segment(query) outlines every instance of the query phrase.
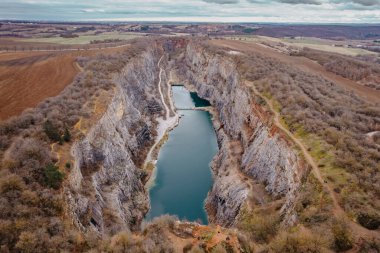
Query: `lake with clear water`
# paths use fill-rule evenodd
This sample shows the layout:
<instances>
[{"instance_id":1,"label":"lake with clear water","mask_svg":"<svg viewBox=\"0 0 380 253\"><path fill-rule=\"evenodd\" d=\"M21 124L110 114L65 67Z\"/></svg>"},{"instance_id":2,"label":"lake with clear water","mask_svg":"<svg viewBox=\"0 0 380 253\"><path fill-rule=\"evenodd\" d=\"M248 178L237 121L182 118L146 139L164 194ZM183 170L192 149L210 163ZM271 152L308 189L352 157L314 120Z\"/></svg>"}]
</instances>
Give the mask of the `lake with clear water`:
<instances>
[{"instance_id":1,"label":"lake with clear water","mask_svg":"<svg viewBox=\"0 0 380 253\"><path fill-rule=\"evenodd\" d=\"M183 220L194 221L198 221L204 224L208 224L204 203L208 192L212 186L212 177L210 164L218 149L216 137L209 112L198 110L178 110L178 114L183 115L179 121L179 125L170 132L168 140L161 148L156 166L156 176L154 184L149 191L151 208L146 217L147 221L165 214L174 215ZM182 86L172 86L173 98L176 108L185 109L190 109L196 107L210 106L209 101L199 98L195 92L190 92Z\"/></svg>"}]
</instances>

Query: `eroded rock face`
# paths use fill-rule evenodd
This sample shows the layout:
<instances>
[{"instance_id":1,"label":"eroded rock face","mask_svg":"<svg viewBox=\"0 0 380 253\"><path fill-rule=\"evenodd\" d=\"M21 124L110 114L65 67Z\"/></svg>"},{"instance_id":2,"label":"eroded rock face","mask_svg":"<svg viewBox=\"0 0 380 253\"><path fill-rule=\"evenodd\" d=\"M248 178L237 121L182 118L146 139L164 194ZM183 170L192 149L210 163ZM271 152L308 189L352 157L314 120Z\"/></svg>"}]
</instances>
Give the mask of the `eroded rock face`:
<instances>
[{"instance_id":1,"label":"eroded rock face","mask_svg":"<svg viewBox=\"0 0 380 253\"><path fill-rule=\"evenodd\" d=\"M262 116L258 105L254 103L249 91L240 79L235 62L227 55L213 53L196 43L188 43L180 71L183 79L188 81L189 85L194 85L200 96L211 101L217 112L219 122L216 126L220 150L213 162L214 180L214 185L208 196L206 205L211 221L228 226L233 224L235 219L248 196L249 186L238 174L242 173L266 185L266 191L276 197L285 196L285 203L281 210L284 222L288 224L295 222L296 218L294 208L296 193L300 186L305 169L301 159L297 157L291 146L276 130L271 127L269 121Z\"/></svg>"},{"instance_id":2,"label":"eroded rock face","mask_svg":"<svg viewBox=\"0 0 380 253\"><path fill-rule=\"evenodd\" d=\"M252 189L246 178L250 177L264 184L267 192L276 197L285 198L281 211L284 223L291 224L297 219L294 210L296 194L300 186L302 177L305 172L302 163L290 146L270 124L267 118L263 117L260 106L254 103L249 90L242 82L235 63L227 54L216 54L196 43L191 42L186 46L182 43L166 43L163 48L168 51L179 50L177 57L181 58L176 76L196 89L199 95L212 103L216 111L214 126L217 132L219 151L212 163L214 178L214 184L205 202L210 221L226 226L233 226ZM163 107L157 87L159 69L156 64L162 55L154 48L150 48L139 57L130 62L116 80L116 92L105 113L99 121L89 130L84 139L74 144L72 150L75 161L65 192L67 197L68 209L76 225L85 231L91 229L104 233L112 234L123 229L134 229L138 227L149 207L148 195L143 186L144 175L137 166L139 159L144 158L146 148L152 145L156 126L155 118L163 115Z\"/></svg>"},{"instance_id":3,"label":"eroded rock face","mask_svg":"<svg viewBox=\"0 0 380 253\"><path fill-rule=\"evenodd\" d=\"M93 229L101 233L113 233L124 229L128 230L138 227L149 207L149 202L142 180L143 176L141 171L136 165L138 161L145 158L146 150L153 142L156 124L155 119L162 114L162 104L157 93L158 72L157 63L160 55L157 49L151 48L128 64L115 80L116 86L116 92L106 111L99 121L90 129L84 138L73 145L72 152L75 162L65 190L68 202L68 210L77 226L85 231Z\"/></svg>"}]
</instances>

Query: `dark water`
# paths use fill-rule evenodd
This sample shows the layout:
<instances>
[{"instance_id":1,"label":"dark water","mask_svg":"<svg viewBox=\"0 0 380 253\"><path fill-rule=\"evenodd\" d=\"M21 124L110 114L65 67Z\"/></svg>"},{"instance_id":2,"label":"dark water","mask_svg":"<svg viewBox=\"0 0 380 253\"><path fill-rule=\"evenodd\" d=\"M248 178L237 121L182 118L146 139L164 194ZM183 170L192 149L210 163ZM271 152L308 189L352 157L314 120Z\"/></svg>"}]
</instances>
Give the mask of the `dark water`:
<instances>
[{"instance_id":1,"label":"dark water","mask_svg":"<svg viewBox=\"0 0 380 253\"><path fill-rule=\"evenodd\" d=\"M190 95L195 105L195 107L204 107L211 106L210 102L207 100L200 98L196 92L190 92Z\"/></svg>"},{"instance_id":2,"label":"dark water","mask_svg":"<svg viewBox=\"0 0 380 253\"><path fill-rule=\"evenodd\" d=\"M177 112L183 115L178 125L174 130L170 132L168 141L162 147L158 158L155 184L150 190L151 209L147 215L146 219L149 220L155 217L165 214L176 215L181 219L185 219L191 221L200 221L205 224L207 223L207 217L204 207L204 201L212 185L212 180L211 171L209 165L217 150L216 136L212 125L210 113L204 111L190 110L181 110ZM197 105L190 93L182 86L173 86L173 96L176 108L192 108ZM205 106L204 101L199 106Z\"/></svg>"}]
</instances>

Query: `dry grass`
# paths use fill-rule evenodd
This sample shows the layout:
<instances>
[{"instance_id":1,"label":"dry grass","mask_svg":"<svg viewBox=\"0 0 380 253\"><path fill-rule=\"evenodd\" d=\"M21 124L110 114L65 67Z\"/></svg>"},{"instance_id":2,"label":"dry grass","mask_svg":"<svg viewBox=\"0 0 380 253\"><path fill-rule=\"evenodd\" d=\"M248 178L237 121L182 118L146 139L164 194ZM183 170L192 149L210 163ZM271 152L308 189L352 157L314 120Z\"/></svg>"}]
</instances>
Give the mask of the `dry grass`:
<instances>
[{"instance_id":1,"label":"dry grass","mask_svg":"<svg viewBox=\"0 0 380 253\"><path fill-rule=\"evenodd\" d=\"M101 90L99 94L94 98L86 103L84 107L87 111L91 111L91 117L80 117L79 121L77 123L74 127L75 130L79 131L80 134L84 135L88 134L87 133L95 123L99 121L99 119L103 116L107 109L109 104L115 93L115 89L110 89L108 90Z\"/></svg>"},{"instance_id":2,"label":"dry grass","mask_svg":"<svg viewBox=\"0 0 380 253\"><path fill-rule=\"evenodd\" d=\"M329 246L320 235L313 234L308 231L302 230L304 231L294 231L296 232L288 231L283 231L271 242L270 247L271 251L278 253L302 253L306 252L315 253L329 252L326 246Z\"/></svg>"}]
</instances>

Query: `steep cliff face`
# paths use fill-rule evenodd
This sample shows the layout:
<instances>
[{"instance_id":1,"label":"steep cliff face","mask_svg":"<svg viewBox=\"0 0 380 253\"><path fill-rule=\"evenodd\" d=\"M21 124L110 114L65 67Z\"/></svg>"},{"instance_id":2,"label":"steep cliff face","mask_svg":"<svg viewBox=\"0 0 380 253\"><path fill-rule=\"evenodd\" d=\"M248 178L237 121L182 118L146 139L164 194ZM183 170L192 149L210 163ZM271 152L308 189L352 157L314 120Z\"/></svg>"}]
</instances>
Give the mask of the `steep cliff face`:
<instances>
[{"instance_id":1,"label":"steep cliff face","mask_svg":"<svg viewBox=\"0 0 380 253\"><path fill-rule=\"evenodd\" d=\"M271 128L270 122L263 116L259 106L255 104L247 87L240 78L235 61L226 54L211 52L197 43L189 43L185 51L183 66L179 71L182 75L183 79L188 81L189 85L194 85L200 96L211 101L217 112L217 119L216 126L220 150L213 162L214 185L208 196L206 205L211 221L228 226L233 224L242 206L246 202L250 188L249 184L244 180L244 176L249 176L264 184L266 191L275 197L284 197L285 201L281 211L284 223L293 223L296 219L296 215L293 211L297 190L300 186L302 177L305 170L300 159L292 149L290 145L276 130Z\"/></svg>"},{"instance_id":2,"label":"steep cliff face","mask_svg":"<svg viewBox=\"0 0 380 253\"><path fill-rule=\"evenodd\" d=\"M73 145L72 152L75 162L65 189L69 211L76 225L85 231L91 229L104 233L113 233L125 229L137 229L149 207L149 201L143 185L146 175L138 168L147 153L147 148L152 145L157 126L157 118L164 115L163 104L157 87L159 72L158 63L162 53L156 46L147 50L128 64L119 76L115 78L116 91L103 116L93 125L84 138ZM242 82L234 60L223 54L217 54L197 44L190 43L176 56L182 59L177 76L195 87L200 96L211 101L216 111L214 123L218 138L219 150L213 161L214 185L207 198L206 205L210 221L227 226L233 225L243 205L248 202L253 187L245 178L250 177L264 184L268 193L276 197L284 197L285 201L281 211L286 223L293 223L297 217L293 211L297 191L304 171L300 160L287 142L272 128L267 118L263 117L259 106L254 103L249 90Z\"/></svg>"},{"instance_id":3,"label":"steep cliff face","mask_svg":"<svg viewBox=\"0 0 380 253\"><path fill-rule=\"evenodd\" d=\"M158 72L157 63L160 55L157 49L151 48L137 57L124 68L120 75L115 78L116 92L101 119L94 124L83 139L75 143L72 148L72 154L75 159L75 163L69 177L68 184L65 190L69 212L73 218L75 224L83 230L94 229L102 233L111 233L126 229L134 229L139 225L149 207L149 202L143 184L143 177L145 176L137 166L146 155L146 149L152 144L155 132L156 123L155 119L162 114L162 104L157 93L156 85L158 78Z\"/></svg>"}]
</instances>

